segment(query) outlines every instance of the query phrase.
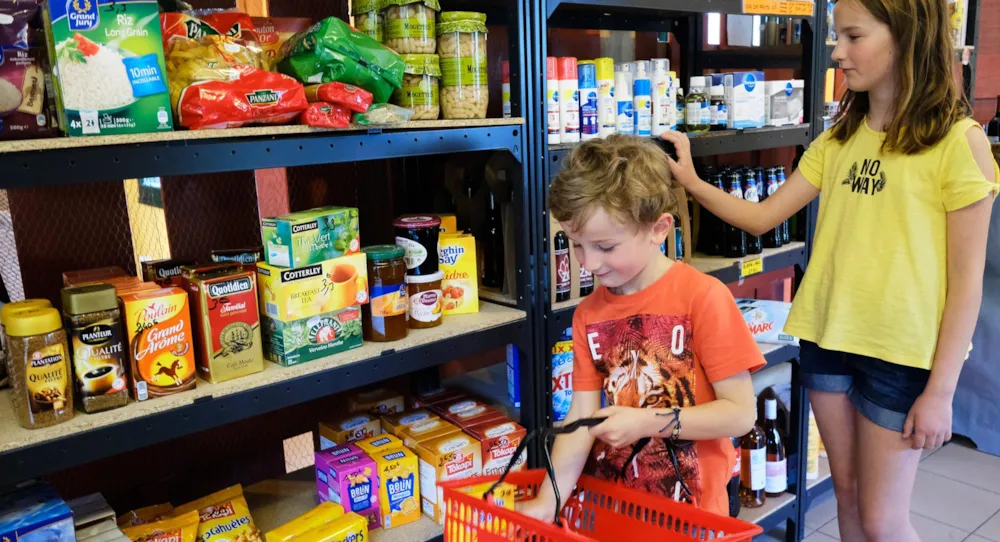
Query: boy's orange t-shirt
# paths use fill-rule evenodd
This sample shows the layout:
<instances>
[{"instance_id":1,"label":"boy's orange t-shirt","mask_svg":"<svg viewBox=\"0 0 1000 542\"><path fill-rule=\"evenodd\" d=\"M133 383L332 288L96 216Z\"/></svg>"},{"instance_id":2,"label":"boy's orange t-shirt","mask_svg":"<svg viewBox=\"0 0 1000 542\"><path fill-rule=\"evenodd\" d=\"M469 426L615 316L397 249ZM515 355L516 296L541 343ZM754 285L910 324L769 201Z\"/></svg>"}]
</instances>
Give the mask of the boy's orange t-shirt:
<instances>
[{"instance_id":1,"label":"boy's orange t-shirt","mask_svg":"<svg viewBox=\"0 0 1000 542\"><path fill-rule=\"evenodd\" d=\"M575 391L603 390L609 405L648 408L690 407L714 401L716 397L711 384L746 371L760 369L765 362L730 292L722 282L681 262L675 262L667 272L651 286L635 294L615 295L602 286L579 305L573 319L574 364L573 387ZM680 476L691 490L695 505L717 514L728 515L729 505L726 489L736 462L734 447L728 437L714 440L675 442ZM625 470L624 480L619 477L633 447L613 448L598 440L592 452L589 470L597 477L662 496L673 497L679 487L678 476L663 439L654 438Z\"/></svg>"}]
</instances>

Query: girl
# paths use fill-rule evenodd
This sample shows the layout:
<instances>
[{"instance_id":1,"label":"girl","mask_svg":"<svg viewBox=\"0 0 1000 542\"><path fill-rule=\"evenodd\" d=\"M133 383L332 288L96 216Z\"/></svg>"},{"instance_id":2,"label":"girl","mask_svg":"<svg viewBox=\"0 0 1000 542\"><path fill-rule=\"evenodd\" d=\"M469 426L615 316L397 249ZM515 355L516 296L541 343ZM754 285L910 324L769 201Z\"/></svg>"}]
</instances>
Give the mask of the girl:
<instances>
[{"instance_id":1,"label":"girl","mask_svg":"<svg viewBox=\"0 0 1000 542\"><path fill-rule=\"evenodd\" d=\"M682 134L668 131L663 137L676 146L678 160L670 163L675 178L707 209L732 224L756 235L772 229L822 193L810 263L793 304L785 331L801 338L801 365L822 437L828 450L838 507L842 541L919 541L909 519L910 498L922 449L935 449L951 438L952 401L961 367L967 354L980 307L988 226L999 174L983 130L967 114L969 107L953 79L953 43L945 0L840 0L835 7L837 42L833 57L844 71L847 87L835 125L813 142L784 186L760 205L738 200L699 179L692 165L689 140Z\"/></svg>"}]
</instances>

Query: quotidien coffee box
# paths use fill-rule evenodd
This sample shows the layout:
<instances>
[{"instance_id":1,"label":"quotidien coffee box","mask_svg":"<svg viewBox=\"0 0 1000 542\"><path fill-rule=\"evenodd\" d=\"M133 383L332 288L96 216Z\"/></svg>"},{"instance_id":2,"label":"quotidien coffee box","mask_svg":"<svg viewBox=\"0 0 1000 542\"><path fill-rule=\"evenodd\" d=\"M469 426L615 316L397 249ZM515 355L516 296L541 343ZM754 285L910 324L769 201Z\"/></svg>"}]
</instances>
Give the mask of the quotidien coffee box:
<instances>
[{"instance_id":1,"label":"quotidien coffee box","mask_svg":"<svg viewBox=\"0 0 1000 542\"><path fill-rule=\"evenodd\" d=\"M418 443L415 452L419 460L421 507L424 514L443 525L444 521L443 490L438 486L438 482L462 479L482 475L482 455L480 442L473 437L464 433L454 433Z\"/></svg>"}]
</instances>

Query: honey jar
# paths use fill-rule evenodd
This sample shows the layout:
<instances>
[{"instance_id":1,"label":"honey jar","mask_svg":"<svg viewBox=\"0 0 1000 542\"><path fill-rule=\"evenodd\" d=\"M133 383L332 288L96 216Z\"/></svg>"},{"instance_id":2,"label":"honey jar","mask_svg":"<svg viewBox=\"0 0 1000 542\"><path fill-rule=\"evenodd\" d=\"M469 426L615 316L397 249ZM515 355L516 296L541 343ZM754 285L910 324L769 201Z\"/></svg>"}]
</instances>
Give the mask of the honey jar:
<instances>
[{"instance_id":1,"label":"honey jar","mask_svg":"<svg viewBox=\"0 0 1000 542\"><path fill-rule=\"evenodd\" d=\"M377 245L361 249L367 256L369 291L369 305L362 305L363 325L363 336L366 341L385 342L400 340L407 336L407 317L408 303L406 279L405 249L396 245Z\"/></svg>"}]
</instances>

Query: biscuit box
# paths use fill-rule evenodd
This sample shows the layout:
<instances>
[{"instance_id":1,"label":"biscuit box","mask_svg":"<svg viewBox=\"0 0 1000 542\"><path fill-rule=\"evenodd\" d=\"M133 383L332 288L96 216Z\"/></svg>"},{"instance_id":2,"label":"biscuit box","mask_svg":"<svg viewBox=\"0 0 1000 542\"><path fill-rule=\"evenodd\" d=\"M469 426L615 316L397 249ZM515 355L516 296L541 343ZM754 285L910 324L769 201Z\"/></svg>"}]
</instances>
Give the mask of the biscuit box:
<instances>
[{"instance_id":1,"label":"biscuit box","mask_svg":"<svg viewBox=\"0 0 1000 542\"><path fill-rule=\"evenodd\" d=\"M462 428L469 426L478 424L493 420L507 420L506 415L492 407L480 404L456 413L450 413L444 418Z\"/></svg>"},{"instance_id":2,"label":"biscuit box","mask_svg":"<svg viewBox=\"0 0 1000 542\"><path fill-rule=\"evenodd\" d=\"M349 398L348 408L352 412L368 412L378 416L402 412L404 408L404 399L402 395L387 389L381 388L373 390L352 394Z\"/></svg>"},{"instance_id":3,"label":"biscuit box","mask_svg":"<svg viewBox=\"0 0 1000 542\"><path fill-rule=\"evenodd\" d=\"M346 512L352 512L367 518L370 530L381 526L378 496L379 483L376 462L364 454L335 458L324 452L315 452L315 464L318 496L321 502L326 501L333 502L342 506Z\"/></svg>"},{"instance_id":4,"label":"biscuit box","mask_svg":"<svg viewBox=\"0 0 1000 542\"><path fill-rule=\"evenodd\" d=\"M472 235L466 235L442 234L439 240L438 247L440 270L445 274L442 283L443 309L445 315L475 313L479 311L478 278L476 247L476 240Z\"/></svg>"},{"instance_id":5,"label":"biscuit box","mask_svg":"<svg viewBox=\"0 0 1000 542\"><path fill-rule=\"evenodd\" d=\"M420 442L415 449L419 462L421 502L423 513L440 524L444 524L443 490L438 486L438 482L462 479L481 475L482 469L481 444L476 439L463 433L456 433L433 439Z\"/></svg>"},{"instance_id":6,"label":"biscuit box","mask_svg":"<svg viewBox=\"0 0 1000 542\"><path fill-rule=\"evenodd\" d=\"M388 415L381 416L381 425L383 432L399 437L402 429L409 427L417 423L427 420L439 419L438 415L425 409L419 409Z\"/></svg>"},{"instance_id":7,"label":"biscuit box","mask_svg":"<svg viewBox=\"0 0 1000 542\"><path fill-rule=\"evenodd\" d=\"M333 521L343 517L345 513L342 507L331 502L323 502L305 513L278 527L266 533L264 538L268 542L291 542L306 532L323 526Z\"/></svg>"},{"instance_id":8,"label":"biscuit box","mask_svg":"<svg viewBox=\"0 0 1000 542\"><path fill-rule=\"evenodd\" d=\"M345 515L321 526L314 528L303 533L294 539L304 541L339 542L366 542L370 540L369 535L368 521L363 517L354 513L346 513Z\"/></svg>"},{"instance_id":9,"label":"biscuit box","mask_svg":"<svg viewBox=\"0 0 1000 542\"><path fill-rule=\"evenodd\" d=\"M403 441L405 446L414 450L418 443L427 440L451 434L460 433L462 430L455 425L442 419L432 419L417 423L409 427L401 429L399 437Z\"/></svg>"},{"instance_id":10,"label":"biscuit box","mask_svg":"<svg viewBox=\"0 0 1000 542\"><path fill-rule=\"evenodd\" d=\"M203 378L213 383L217 383L263 371L263 355L255 276L250 270L223 275L191 278L187 284L192 305L199 372Z\"/></svg>"},{"instance_id":11,"label":"biscuit box","mask_svg":"<svg viewBox=\"0 0 1000 542\"><path fill-rule=\"evenodd\" d=\"M418 520L420 516L419 495L420 495L418 458L409 450L400 446L393 450L386 450L372 456L378 466L380 511L384 528L389 529L408 524Z\"/></svg>"},{"instance_id":12,"label":"biscuit box","mask_svg":"<svg viewBox=\"0 0 1000 542\"><path fill-rule=\"evenodd\" d=\"M466 433L480 441L482 458L483 476L489 476L502 474L509 463L513 460L517 448L526 437L527 433L525 428L512 421L496 421L465 428ZM522 452L515 462L511 472L524 471L526 463L526 452Z\"/></svg>"},{"instance_id":13,"label":"biscuit box","mask_svg":"<svg viewBox=\"0 0 1000 542\"><path fill-rule=\"evenodd\" d=\"M440 388L430 391L418 394L409 398L409 408L412 409L424 408L437 403L453 401L468 397L466 393L458 390L447 388Z\"/></svg>"},{"instance_id":14,"label":"biscuit box","mask_svg":"<svg viewBox=\"0 0 1000 542\"><path fill-rule=\"evenodd\" d=\"M443 418L447 419L463 411L475 408L489 406L484 403L476 399L466 397L460 399L428 405L428 409L436 413Z\"/></svg>"},{"instance_id":15,"label":"biscuit box","mask_svg":"<svg viewBox=\"0 0 1000 542\"><path fill-rule=\"evenodd\" d=\"M395 436L390 434L383 434L375 436L355 442L356 446L369 456L374 458L380 452L397 448L403 447L403 442Z\"/></svg>"},{"instance_id":16,"label":"biscuit box","mask_svg":"<svg viewBox=\"0 0 1000 542\"><path fill-rule=\"evenodd\" d=\"M367 257L362 252L305 266L293 268L283 268L259 262L257 268L261 313L273 319L289 322L368 303Z\"/></svg>"},{"instance_id":17,"label":"biscuit box","mask_svg":"<svg viewBox=\"0 0 1000 542\"><path fill-rule=\"evenodd\" d=\"M361 315L361 309L356 306L297 320L283 321L261 315L261 321L264 344L264 354L268 360L286 367L308 362L357 348L363 345Z\"/></svg>"},{"instance_id":18,"label":"biscuit box","mask_svg":"<svg viewBox=\"0 0 1000 542\"><path fill-rule=\"evenodd\" d=\"M325 449L344 444L361 440L381 434L381 425L379 419L368 414L360 414L356 413L332 422L319 422L319 433L320 449Z\"/></svg>"},{"instance_id":19,"label":"biscuit box","mask_svg":"<svg viewBox=\"0 0 1000 542\"><path fill-rule=\"evenodd\" d=\"M130 350L132 393L134 400L141 401L192 389L196 386L196 367L188 294L178 287L168 287L163 289L138 292L119 296L122 318Z\"/></svg>"},{"instance_id":20,"label":"biscuit box","mask_svg":"<svg viewBox=\"0 0 1000 542\"><path fill-rule=\"evenodd\" d=\"M261 221L261 232L265 254L265 260L268 265L281 268L295 268L314 264L360 252L360 240L357 208L338 207L323 207L315 209L297 212L273 218L266 218ZM362 267L366 266L362 259Z\"/></svg>"}]
</instances>

